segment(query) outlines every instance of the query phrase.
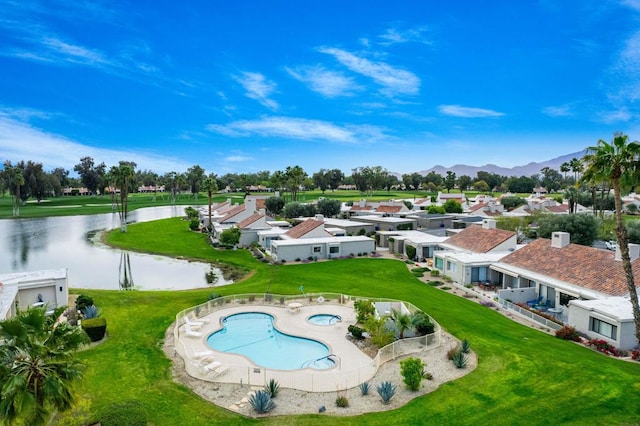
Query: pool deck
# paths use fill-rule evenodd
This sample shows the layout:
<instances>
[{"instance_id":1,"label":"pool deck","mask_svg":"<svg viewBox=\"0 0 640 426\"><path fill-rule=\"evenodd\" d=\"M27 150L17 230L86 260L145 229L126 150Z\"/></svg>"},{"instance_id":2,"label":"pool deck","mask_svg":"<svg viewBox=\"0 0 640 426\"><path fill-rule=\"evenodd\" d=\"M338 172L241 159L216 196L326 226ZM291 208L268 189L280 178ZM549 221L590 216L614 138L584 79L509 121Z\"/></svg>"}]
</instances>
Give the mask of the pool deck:
<instances>
[{"instance_id":1,"label":"pool deck","mask_svg":"<svg viewBox=\"0 0 640 426\"><path fill-rule=\"evenodd\" d=\"M262 386L272 378L278 381L281 386L320 392L334 391L355 386L373 377L377 369L375 361L365 354L346 337L349 325L357 323L352 303L344 304L299 304L274 305L236 304L214 311L198 320L207 321L198 328L191 328L195 335L188 335L185 325L180 325L179 336L179 345L184 353L185 367L190 375L203 380L228 383L240 383ZM256 365L246 356L216 351L207 346L206 341L210 334L222 328L222 321L226 316L246 312L262 312L274 316L274 326L280 331L290 335L314 339L326 344L336 364L333 368L322 370L311 369L287 370L279 370L267 369ZM326 314L338 315L343 319L334 325L315 325L306 321L311 315Z\"/></svg>"}]
</instances>

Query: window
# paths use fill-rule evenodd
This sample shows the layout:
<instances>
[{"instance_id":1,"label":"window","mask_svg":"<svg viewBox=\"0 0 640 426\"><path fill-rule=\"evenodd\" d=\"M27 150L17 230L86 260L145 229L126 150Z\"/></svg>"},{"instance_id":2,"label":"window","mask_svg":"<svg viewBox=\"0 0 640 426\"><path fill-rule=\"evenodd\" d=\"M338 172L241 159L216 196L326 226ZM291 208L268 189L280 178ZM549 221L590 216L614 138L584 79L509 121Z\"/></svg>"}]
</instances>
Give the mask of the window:
<instances>
[{"instance_id":1,"label":"window","mask_svg":"<svg viewBox=\"0 0 640 426\"><path fill-rule=\"evenodd\" d=\"M437 258L436 256L435 261L435 267L440 270L444 269L443 268L443 259L441 258Z\"/></svg>"},{"instance_id":2,"label":"window","mask_svg":"<svg viewBox=\"0 0 640 426\"><path fill-rule=\"evenodd\" d=\"M590 330L609 338L616 340L617 338L617 326L608 323L594 317L590 317Z\"/></svg>"},{"instance_id":3,"label":"window","mask_svg":"<svg viewBox=\"0 0 640 426\"><path fill-rule=\"evenodd\" d=\"M321 248L322 250L321 246L313 246L313 253L321 253Z\"/></svg>"},{"instance_id":4,"label":"window","mask_svg":"<svg viewBox=\"0 0 640 426\"><path fill-rule=\"evenodd\" d=\"M449 261L447 263L447 271L454 272L456 272L456 263Z\"/></svg>"},{"instance_id":5,"label":"window","mask_svg":"<svg viewBox=\"0 0 640 426\"><path fill-rule=\"evenodd\" d=\"M338 246L333 246L329 247L329 253L331 254L335 254L340 252L340 247Z\"/></svg>"},{"instance_id":6,"label":"window","mask_svg":"<svg viewBox=\"0 0 640 426\"><path fill-rule=\"evenodd\" d=\"M578 298L571 295L560 292L560 305L567 306L568 306L570 301L573 300L577 300Z\"/></svg>"}]
</instances>

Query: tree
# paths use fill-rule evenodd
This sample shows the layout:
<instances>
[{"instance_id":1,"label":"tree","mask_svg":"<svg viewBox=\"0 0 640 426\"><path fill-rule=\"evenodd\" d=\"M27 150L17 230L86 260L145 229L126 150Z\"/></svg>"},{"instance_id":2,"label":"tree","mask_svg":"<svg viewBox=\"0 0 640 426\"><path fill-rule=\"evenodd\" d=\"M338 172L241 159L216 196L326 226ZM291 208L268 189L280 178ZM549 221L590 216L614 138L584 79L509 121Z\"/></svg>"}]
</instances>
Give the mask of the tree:
<instances>
[{"instance_id":1,"label":"tree","mask_svg":"<svg viewBox=\"0 0 640 426\"><path fill-rule=\"evenodd\" d=\"M544 167L541 171L543 175L541 183L543 187L547 189L548 192L556 192L561 186L562 181L562 177L559 172L554 169L548 167Z\"/></svg>"},{"instance_id":2,"label":"tree","mask_svg":"<svg viewBox=\"0 0 640 426\"><path fill-rule=\"evenodd\" d=\"M543 238L551 238L553 232L561 231L570 233L571 242L577 244L588 246L592 245L598 234L599 225L598 221L593 215L587 214L564 214L560 215L544 214L537 219L538 227L538 235Z\"/></svg>"},{"instance_id":3,"label":"tree","mask_svg":"<svg viewBox=\"0 0 640 426\"><path fill-rule=\"evenodd\" d=\"M579 174L583 172L584 168L584 163L583 165L584 157L582 160L577 158L574 158L569 162L571 170L574 174L574 179L577 183Z\"/></svg>"},{"instance_id":4,"label":"tree","mask_svg":"<svg viewBox=\"0 0 640 426\"><path fill-rule=\"evenodd\" d=\"M456 175L455 173L451 171L447 171L446 178L445 176L444 183L444 187L447 189L447 193L450 193L450 190L454 188L456 183Z\"/></svg>"},{"instance_id":5,"label":"tree","mask_svg":"<svg viewBox=\"0 0 640 426\"><path fill-rule=\"evenodd\" d=\"M443 206L446 213L462 213L463 209L461 204L455 200L447 200L444 204Z\"/></svg>"},{"instance_id":6,"label":"tree","mask_svg":"<svg viewBox=\"0 0 640 426\"><path fill-rule=\"evenodd\" d=\"M92 157L87 156L80 159L80 162L74 166L74 170L79 174L82 184L93 194L97 193L98 189L102 189L106 168L105 164L101 163L96 166Z\"/></svg>"},{"instance_id":7,"label":"tree","mask_svg":"<svg viewBox=\"0 0 640 426\"><path fill-rule=\"evenodd\" d=\"M512 196L504 196L500 201L504 208L508 211L513 210L513 209L525 204L526 200L520 197Z\"/></svg>"},{"instance_id":8,"label":"tree","mask_svg":"<svg viewBox=\"0 0 640 426\"><path fill-rule=\"evenodd\" d=\"M520 177L512 177L506 180L506 184L509 191L513 193L532 193L535 186L535 180L531 177L522 176Z\"/></svg>"},{"instance_id":9,"label":"tree","mask_svg":"<svg viewBox=\"0 0 640 426\"><path fill-rule=\"evenodd\" d=\"M333 217L340 213L341 207L341 203L339 200L331 199L325 199L318 200L317 205L317 211L325 217Z\"/></svg>"},{"instance_id":10,"label":"tree","mask_svg":"<svg viewBox=\"0 0 640 426\"><path fill-rule=\"evenodd\" d=\"M338 169L332 169L326 172L326 174L329 182L329 187L333 190L337 189L340 184L342 184L343 181L345 177L342 171Z\"/></svg>"},{"instance_id":11,"label":"tree","mask_svg":"<svg viewBox=\"0 0 640 426\"><path fill-rule=\"evenodd\" d=\"M326 190L329 186L329 180L326 169L319 169L321 170L315 173L314 173L312 177L313 181L317 188L319 188L323 194L324 194Z\"/></svg>"},{"instance_id":12,"label":"tree","mask_svg":"<svg viewBox=\"0 0 640 426\"><path fill-rule=\"evenodd\" d=\"M131 186L135 179L135 170L136 164L132 162L120 161L118 166L112 166L109 172L109 179L113 187L119 189L119 202L116 203L117 205L120 221L120 228L121 232L127 232L128 199L128 195L131 189Z\"/></svg>"},{"instance_id":13,"label":"tree","mask_svg":"<svg viewBox=\"0 0 640 426\"><path fill-rule=\"evenodd\" d=\"M490 191L490 187L488 183L483 180L478 180L473 183L473 187L475 191L482 192L488 192Z\"/></svg>"},{"instance_id":14,"label":"tree","mask_svg":"<svg viewBox=\"0 0 640 426\"><path fill-rule=\"evenodd\" d=\"M469 176L467 175L463 175L458 178L458 186L461 192L462 191L466 191L471 184L473 179Z\"/></svg>"},{"instance_id":15,"label":"tree","mask_svg":"<svg viewBox=\"0 0 640 426\"><path fill-rule=\"evenodd\" d=\"M562 172L564 176L565 181L566 179L566 175L570 170L571 172L571 164L568 162L564 162L560 165L559 169L561 173Z\"/></svg>"},{"instance_id":16,"label":"tree","mask_svg":"<svg viewBox=\"0 0 640 426\"><path fill-rule=\"evenodd\" d=\"M13 167L10 161L5 161L4 166L4 174L10 194L14 196L13 201L13 216L15 217L19 216L19 213L21 201L21 189L25 182L24 176L21 169L17 166Z\"/></svg>"},{"instance_id":17,"label":"tree","mask_svg":"<svg viewBox=\"0 0 640 426\"><path fill-rule=\"evenodd\" d=\"M291 193L292 201L297 201L297 195L303 182L307 175L305 171L301 167L297 165L293 167L288 166L285 171L284 175L290 191Z\"/></svg>"},{"instance_id":18,"label":"tree","mask_svg":"<svg viewBox=\"0 0 640 426\"><path fill-rule=\"evenodd\" d=\"M205 176L205 172L203 168L198 165L195 165L187 169L186 176L186 180L189 185L192 194L195 200L197 199L199 191Z\"/></svg>"},{"instance_id":19,"label":"tree","mask_svg":"<svg viewBox=\"0 0 640 426\"><path fill-rule=\"evenodd\" d=\"M56 320L65 308L57 308L53 315L47 316L44 308L33 308L19 312L15 317L0 322L0 339L3 343L0 347L0 417L10 424L24 424L45 425L54 410L63 411L68 409L73 405L75 397L72 392L73 385L83 378L83 365L73 353L89 340L82 329L64 322L56 324Z\"/></svg>"},{"instance_id":20,"label":"tree","mask_svg":"<svg viewBox=\"0 0 640 426\"><path fill-rule=\"evenodd\" d=\"M207 228L210 232L212 229L212 194L218 190L216 178L215 174L211 173L208 177L204 179L203 184L203 189L207 192L208 202L208 220L209 220Z\"/></svg>"},{"instance_id":21,"label":"tree","mask_svg":"<svg viewBox=\"0 0 640 426\"><path fill-rule=\"evenodd\" d=\"M425 375L424 369L425 365L421 359L412 357L410 357L400 361L401 370L401 374L403 377L403 381L409 390L414 391L420 390L419 389L422 381Z\"/></svg>"},{"instance_id":22,"label":"tree","mask_svg":"<svg viewBox=\"0 0 640 426\"><path fill-rule=\"evenodd\" d=\"M640 342L640 309L629 251L627 231L624 223L621 196L622 188L631 188L637 184L639 175L638 163L640 159L640 144L636 142L628 142L628 136L621 133L615 133L613 140L610 144L604 140L600 139L595 146L588 147L583 158L585 169L581 180L590 183L598 183L605 182L613 186L614 194L616 225L615 229L618 247L621 255L622 263L633 311L636 339Z\"/></svg>"},{"instance_id":23,"label":"tree","mask_svg":"<svg viewBox=\"0 0 640 426\"><path fill-rule=\"evenodd\" d=\"M285 205L285 201L283 197L279 196L272 196L265 199L265 206L267 211L275 215L279 215L282 211Z\"/></svg>"}]
</instances>

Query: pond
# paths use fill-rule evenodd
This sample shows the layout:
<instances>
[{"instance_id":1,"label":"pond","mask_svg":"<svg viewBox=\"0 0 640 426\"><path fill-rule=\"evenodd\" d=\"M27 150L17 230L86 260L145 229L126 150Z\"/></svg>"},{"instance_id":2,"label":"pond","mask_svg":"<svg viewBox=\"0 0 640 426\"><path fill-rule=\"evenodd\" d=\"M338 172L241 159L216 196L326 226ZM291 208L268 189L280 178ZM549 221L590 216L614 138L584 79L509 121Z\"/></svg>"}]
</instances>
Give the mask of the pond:
<instances>
[{"instance_id":1,"label":"pond","mask_svg":"<svg viewBox=\"0 0 640 426\"><path fill-rule=\"evenodd\" d=\"M206 263L174 259L156 255L147 255L106 247L98 242L100 231L119 227L118 213L93 215L0 220L0 273L26 272L47 269L68 268L69 287L76 288L103 289L113 290L125 288L144 290L181 290L229 284L232 282L224 279L220 270ZM129 215L129 222L143 222L184 215L184 206L166 206L134 210Z\"/></svg>"}]
</instances>

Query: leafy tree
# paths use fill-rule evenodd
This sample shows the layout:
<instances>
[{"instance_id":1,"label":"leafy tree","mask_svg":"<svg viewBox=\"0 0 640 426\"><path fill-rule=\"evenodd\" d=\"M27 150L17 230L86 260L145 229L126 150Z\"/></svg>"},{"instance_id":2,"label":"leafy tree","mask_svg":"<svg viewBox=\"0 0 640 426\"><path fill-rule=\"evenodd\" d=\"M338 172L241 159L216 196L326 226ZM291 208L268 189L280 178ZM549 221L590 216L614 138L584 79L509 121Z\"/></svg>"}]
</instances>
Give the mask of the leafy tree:
<instances>
[{"instance_id":1,"label":"leafy tree","mask_svg":"<svg viewBox=\"0 0 640 426\"><path fill-rule=\"evenodd\" d=\"M387 321L388 318L385 316L378 318L372 315L366 319L364 326L365 330L370 334L371 342L379 348L381 348L393 342L394 338L394 331L388 326Z\"/></svg>"},{"instance_id":2,"label":"leafy tree","mask_svg":"<svg viewBox=\"0 0 640 426\"><path fill-rule=\"evenodd\" d=\"M441 175L434 171L431 171L424 177L423 182L426 184L432 183L436 188L441 187L443 184L444 179Z\"/></svg>"},{"instance_id":3,"label":"leafy tree","mask_svg":"<svg viewBox=\"0 0 640 426\"><path fill-rule=\"evenodd\" d=\"M507 187L510 192L517 193L532 193L535 186L535 180L530 177L522 176L520 177L515 177L509 178L506 182Z\"/></svg>"},{"instance_id":4,"label":"leafy tree","mask_svg":"<svg viewBox=\"0 0 640 426\"><path fill-rule=\"evenodd\" d=\"M409 390L414 391L419 390L420 386L425 374L424 369L425 365L422 360L418 358L411 357L400 361L401 370L401 374L403 377L403 381Z\"/></svg>"},{"instance_id":5,"label":"leafy tree","mask_svg":"<svg viewBox=\"0 0 640 426\"><path fill-rule=\"evenodd\" d=\"M283 211L283 216L287 218L306 217L313 217L316 213L315 207L311 204L304 204L296 202L292 202L285 205Z\"/></svg>"},{"instance_id":6,"label":"leafy tree","mask_svg":"<svg viewBox=\"0 0 640 426\"><path fill-rule=\"evenodd\" d=\"M561 186L562 181L562 177L559 172L554 169L548 167L544 167L541 171L543 175L541 182L542 186L546 188L548 192L556 192Z\"/></svg>"},{"instance_id":7,"label":"leafy tree","mask_svg":"<svg viewBox=\"0 0 640 426\"><path fill-rule=\"evenodd\" d=\"M285 201L283 197L279 196L272 196L265 199L265 206L267 211L275 215L279 215L282 211L285 205Z\"/></svg>"},{"instance_id":8,"label":"leafy tree","mask_svg":"<svg viewBox=\"0 0 640 426\"><path fill-rule=\"evenodd\" d=\"M317 205L317 211L321 214L326 217L333 217L339 214L341 209L341 201L334 199L325 199L318 200Z\"/></svg>"},{"instance_id":9,"label":"leafy tree","mask_svg":"<svg viewBox=\"0 0 640 426\"><path fill-rule=\"evenodd\" d=\"M444 204L443 206L446 213L462 213L463 209L461 204L455 200L447 200Z\"/></svg>"},{"instance_id":10,"label":"leafy tree","mask_svg":"<svg viewBox=\"0 0 640 426\"><path fill-rule=\"evenodd\" d=\"M466 175L462 175L457 180L460 191L465 191L468 189L472 182L472 178L470 176Z\"/></svg>"},{"instance_id":11,"label":"leafy tree","mask_svg":"<svg viewBox=\"0 0 640 426\"><path fill-rule=\"evenodd\" d=\"M87 156L80 159L80 162L74 166L74 170L79 174L82 184L93 194L97 193L98 188L102 188L106 171L106 167L104 163L100 163L99 165L95 165L94 160L92 157Z\"/></svg>"},{"instance_id":12,"label":"leafy tree","mask_svg":"<svg viewBox=\"0 0 640 426\"><path fill-rule=\"evenodd\" d=\"M476 181L485 181L489 187L488 191L492 191L501 185L505 179L505 178L497 174L484 171L477 171L477 177Z\"/></svg>"},{"instance_id":13,"label":"leafy tree","mask_svg":"<svg viewBox=\"0 0 640 426\"><path fill-rule=\"evenodd\" d=\"M564 199L568 199L569 209L569 213L575 213L576 211L576 206L578 202L578 192L577 188L576 188L572 186L572 187L567 188L564 193Z\"/></svg>"},{"instance_id":14,"label":"leafy tree","mask_svg":"<svg viewBox=\"0 0 640 426\"><path fill-rule=\"evenodd\" d=\"M566 214L558 215L546 214L540 216L537 221L539 226L538 235L543 238L551 238L553 232L561 231L570 233L570 238L572 243L588 246L591 246L598 235L599 223L597 219L592 215L588 214Z\"/></svg>"},{"instance_id":15,"label":"leafy tree","mask_svg":"<svg viewBox=\"0 0 640 426\"><path fill-rule=\"evenodd\" d=\"M428 214L443 214L447 213L444 207L443 206L431 205L427 207L427 210Z\"/></svg>"},{"instance_id":16,"label":"leafy tree","mask_svg":"<svg viewBox=\"0 0 640 426\"><path fill-rule=\"evenodd\" d=\"M473 183L473 187L475 191L482 192L488 192L490 191L490 187L488 183L483 180L478 180Z\"/></svg>"},{"instance_id":17,"label":"leafy tree","mask_svg":"<svg viewBox=\"0 0 640 426\"><path fill-rule=\"evenodd\" d=\"M329 186L329 177L327 174L327 170L325 169L320 169L319 171L313 174L312 179L317 188L319 188L323 194L324 194L326 190Z\"/></svg>"},{"instance_id":18,"label":"leafy tree","mask_svg":"<svg viewBox=\"0 0 640 426\"><path fill-rule=\"evenodd\" d=\"M456 183L456 175L455 173L451 171L447 171L447 174L444 180L444 186L447 190L447 193L450 193L450 190L454 188Z\"/></svg>"},{"instance_id":19,"label":"leafy tree","mask_svg":"<svg viewBox=\"0 0 640 426\"><path fill-rule=\"evenodd\" d=\"M526 200L520 197L512 196L506 196L501 198L501 203L506 210L513 210L513 209L525 204Z\"/></svg>"},{"instance_id":20,"label":"leafy tree","mask_svg":"<svg viewBox=\"0 0 640 426\"><path fill-rule=\"evenodd\" d=\"M222 245L227 246L235 246L239 243L241 235L241 230L235 226L225 230L221 233L219 237L219 241Z\"/></svg>"},{"instance_id":21,"label":"leafy tree","mask_svg":"<svg viewBox=\"0 0 640 426\"><path fill-rule=\"evenodd\" d=\"M292 201L297 201L297 196L301 186L303 182L307 175L305 171L299 166L297 165L293 167L288 166L285 171L284 175L290 191L291 193Z\"/></svg>"},{"instance_id":22,"label":"leafy tree","mask_svg":"<svg viewBox=\"0 0 640 426\"><path fill-rule=\"evenodd\" d=\"M329 182L329 187L333 190L337 189L339 185L341 185L345 177L342 171L338 169L331 169L326 172L327 177Z\"/></svg>"},{"instance_id":23,"label":"leafy tree","mask_svg":"<svg viewBox=\"0 0 640 426\"><path fill-rule=\"evenodd\" d=\"M628 136L621 133L615 133L612 143L600 139L595 146L588 147L583 158L585 169L582 179L583 182L594 183L606 182L613 187L614 193L617 243L621 254L622 263L633 311L636 339L640 342L640 308L629 251L627 230L624 223L621 195L622 188L629 188L638 184L638 164L640 157L640 144L636 142L628 142Z\"/></svg>"},{"instance_id":24,"label":"leafy tree","mask_svg":"<svg viewBox=\"0 0 640 426\"><path fill-rule=\"evenodd\" d=\"M640 244L640 220L631 220L626 223L628 237L629 243Z\"/></svg>"},{"instance_id":25,"label":"leafy tree","mask_svg":"<svg viewBox=\"0 0 640 426\"><path fill-rule=\"evenodd\" d=\"M65 308L57 308L52 316L47 316L44 308L33 308L18 313L15 317L0 322L0 339L3 343L0 347L0 417L9 424L46 425L53 411L63 411L72 407L75 397L72 391L74 384L83 378L83 364L76 358L75 351L88 341L88 337L80 328L64 322L57 324L55 321Z\"/></svg>"},{"instance_id":26,"label":"leafy tree","mask_svg":"<svg viewBox=\"0 0 640 426\"><path fill-rule=\"evenodd\" d=\"M194 199L197 199L203 181L205 177L205 172L203 168L198 165L195 165L187 169L186 174L186 180L188 184Z\"/></svg>"}]
</instances>

